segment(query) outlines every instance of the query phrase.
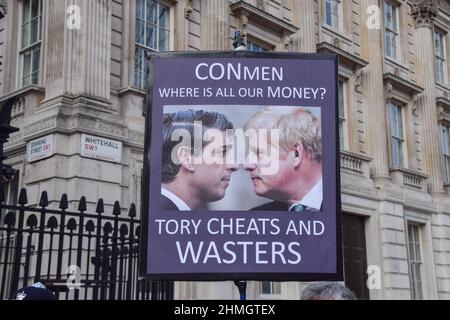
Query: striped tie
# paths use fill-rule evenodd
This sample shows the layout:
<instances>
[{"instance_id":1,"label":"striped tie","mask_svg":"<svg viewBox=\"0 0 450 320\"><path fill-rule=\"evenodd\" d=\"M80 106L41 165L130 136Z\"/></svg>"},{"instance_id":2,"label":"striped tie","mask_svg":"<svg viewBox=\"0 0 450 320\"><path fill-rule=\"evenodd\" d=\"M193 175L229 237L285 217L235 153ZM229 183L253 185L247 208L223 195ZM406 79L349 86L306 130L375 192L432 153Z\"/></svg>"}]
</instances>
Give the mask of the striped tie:
<instances>
[{"instance_id":1,"label":"striped tie","mask_svg":"<svg viewBox=\"0 0 450 320\"><path fill-rule=\"evenodd\" d=\"M305 206L304 206L301 204L297 204L293 206L292 206L289 211L292 212L303 212L305 210Z\"/></svg>"}]
</instances>

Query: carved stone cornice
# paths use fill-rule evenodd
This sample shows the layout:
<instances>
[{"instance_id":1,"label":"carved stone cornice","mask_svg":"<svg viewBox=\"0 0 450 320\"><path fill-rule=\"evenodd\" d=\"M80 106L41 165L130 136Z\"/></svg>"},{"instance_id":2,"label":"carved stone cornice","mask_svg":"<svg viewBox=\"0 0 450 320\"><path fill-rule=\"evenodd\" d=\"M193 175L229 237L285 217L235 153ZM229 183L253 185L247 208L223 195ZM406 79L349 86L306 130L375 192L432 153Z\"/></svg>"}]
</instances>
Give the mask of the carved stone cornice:
<instances>
[{"instance_id":1,"label":"carved stone cornice","mask_svg":"<svg viewBox=\"0 0 450 320\"><path fill-rule=\"evenodd\" d=\"M185 18L188 19L189 19L190 16L193 11L192 2L192 0L185 0L185 6L184 10Z\"/></svg>"},{"instance_id":2,"label":"carved stone cornice","mask_svg":"<svg viewBox=\"0 0 450 320\"><path fill-rule=\"evenodd\" d=\"M6 0L0 0L0 18L2 18L6 15L7 11L7 5Z\"/></svg>"},{"instance_id":3,"label":"carved stone cornice","mask_svg":"<svg viewBox=\"0 0 450 320\"><path fill-rule=\"evenodd\" d=\"M413 6L411 14L414 20L415 28L428 27L432 28L432 23L436 16L438 11L440 0L421 0L416 2Z\"/></svg>"},{"instance_id":4,"label":"carved stone cornice","mask_svg":"<svg viewBox=\"0 0 450 320\"><path fill-rule=\"evenodd\" d=\"M413 101L414 97L421 93L424 89L418 86L413 83L391 73L384 73L383 78L385 85L385 100L387 104L388 102L394 98L393 91L395 90L403 93L410 98L411 101Z\"/></svg>"},{"instance_id":5,"label":"carved stone cornice","mask_svg":"<svg viewBox=\"0 0 450 320\"><path fill-rule=\"evenodd\" d=\"M446 15L450 15L450 0L436 0L437 4L437 9L443 11Z\"/></svg>"},{"instance_id":6,"label":"carved stone cornice","mask_svg":"<svg viewBox=\"0 0 450 320\"><path fill-rule=\"evenodd\" d=\"M437 111L438 122L444 121L446 121L450 122L450 100L444 97L439 97L436 99Z\"/></svg>"},{"instance_id":7,"label":"carved stone cornice","mask_svg":"<svg viewBox=\"0 0 450 320\"><path fill-rule=\"evenodd\" d=\"M284 20L278 18L270 14L259 8L254 6L247 2L241 0L235 3L230 5L230 9L234 16L238 19L240 27L241 32L245 34L246 33L245 26L250 22L262 25L281 37L285 36L289 36L293 34L298 31L298 27L291 24ZM259 5L261 8L262 3L259 1Z\"/></svg>"},{"instance_id":8,"label":"carved stone cornice","mask_svg":"<svg viewBox=\"0 0 450 320\"><path fill-rule=\"evenodd\" d=\"M257 0L256 3L256 7L259 9L264 11L265 9L265 1L263 0Z\"/></svg>"}]
</instances>

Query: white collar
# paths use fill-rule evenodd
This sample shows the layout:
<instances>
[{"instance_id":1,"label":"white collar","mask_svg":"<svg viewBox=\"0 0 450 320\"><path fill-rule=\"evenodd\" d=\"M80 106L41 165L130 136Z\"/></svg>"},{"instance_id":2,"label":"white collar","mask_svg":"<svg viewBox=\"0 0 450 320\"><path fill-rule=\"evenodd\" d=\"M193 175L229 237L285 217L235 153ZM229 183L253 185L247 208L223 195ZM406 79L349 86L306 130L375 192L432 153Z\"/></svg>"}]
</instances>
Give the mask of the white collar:
<instances>
[{"instance_id":1,"label":"white collar","mask_svg":"<svg viewBox=\"0 0 450 320\"><path fill-rule=\"evenodd\" d=\"M311 208L315 210L320 211L322 205L323 197L323 192L322 179L320 179L318 183L304 196L304 198L291 206L290 206L289 210L294 206L298 204L301 204L307 208Z\"/></svg>"},{"instance_id":2,"label":"white collar","mask_svg":"<svg viewBox=\"0 0 450 320\"><path fill-rule=\"evenodd\" d=\"M170 191L162 187L161 188L161 194L173 202L180 211L191 211L191 208L181 199L176 195Z\"/></svg>"}]
</instances>

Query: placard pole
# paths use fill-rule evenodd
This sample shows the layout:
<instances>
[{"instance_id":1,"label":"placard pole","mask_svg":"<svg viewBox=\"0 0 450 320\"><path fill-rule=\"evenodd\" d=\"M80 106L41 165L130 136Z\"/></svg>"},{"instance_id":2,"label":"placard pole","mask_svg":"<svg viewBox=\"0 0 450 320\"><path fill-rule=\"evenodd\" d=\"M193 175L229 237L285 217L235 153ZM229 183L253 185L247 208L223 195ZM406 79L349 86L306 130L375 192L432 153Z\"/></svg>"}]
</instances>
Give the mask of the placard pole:
<instances>
[{"instance_id":1,"label":"placard pole","mask_svg":"<svg viewBox=\"0 0 450 320\"><path fill-rule=\"evenodd\" d=\"M235 284L238 288L240 296L240 300L242 301L245 301L246 299L246 292L247 282L245 281L234 281Z\"/></svg>"}]
</instances>

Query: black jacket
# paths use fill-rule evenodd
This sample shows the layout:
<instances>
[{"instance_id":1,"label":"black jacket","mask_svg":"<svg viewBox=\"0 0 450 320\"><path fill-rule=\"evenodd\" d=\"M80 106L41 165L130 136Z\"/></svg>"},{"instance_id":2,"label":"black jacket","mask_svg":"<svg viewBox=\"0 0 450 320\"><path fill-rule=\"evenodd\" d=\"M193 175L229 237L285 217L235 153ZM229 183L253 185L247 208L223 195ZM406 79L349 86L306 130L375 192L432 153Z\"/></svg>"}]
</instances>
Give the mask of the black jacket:
<instances>
[{"instance_id":1,"label":"black jacket","mask_svg":"<svg viewBox=\"0 0 450 320\"><path fill-rule=\"evenodd\" d=\"M250 211L288 211L290 206L286 203L276 201L272 201L272 202L267 203L257 207L250 209ZM315 212L314 210L310 210L306 209L305 211L308 212ZM320 209L321 212L323 208L323 202L322 205Z\"/></svg>"},{"instance_id":2,"label":"black jacket","mask_svg":"<svg viewBox=\"0 0 450 320\"><path fill-rule=\"evenodd\" d=\"M161 209L163 210L180 211L176 205L168 198L163 195L161 195Z\"/></svg>"}]
</instances>

